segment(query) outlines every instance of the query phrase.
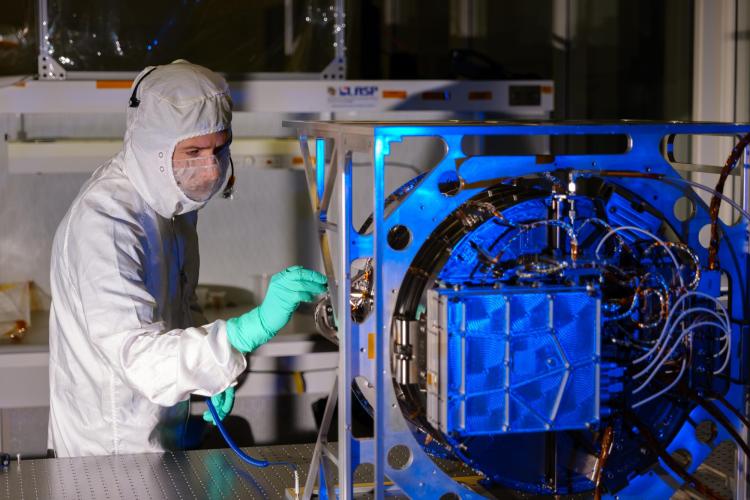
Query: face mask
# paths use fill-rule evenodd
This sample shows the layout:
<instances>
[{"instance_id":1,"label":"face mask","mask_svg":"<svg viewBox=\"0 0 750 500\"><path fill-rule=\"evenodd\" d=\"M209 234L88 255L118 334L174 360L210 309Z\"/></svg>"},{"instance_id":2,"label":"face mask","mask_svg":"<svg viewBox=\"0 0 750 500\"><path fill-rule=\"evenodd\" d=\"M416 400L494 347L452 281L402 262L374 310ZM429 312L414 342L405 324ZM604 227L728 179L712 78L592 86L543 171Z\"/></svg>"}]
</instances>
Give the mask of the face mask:
<instances>
[{"instance_id":1,"label":"face mask","mask_svg":"<svg viewBox=\"0 0 750 500\"><path fill-rule=\"evenodd\" d=\"M230 161L229 148L219 154L196 158L173 160L172 165L175 179L178 185L185 195L194 201L199 202L207 201L218 191L226 176Z\"/></svg>"}]
</instances>

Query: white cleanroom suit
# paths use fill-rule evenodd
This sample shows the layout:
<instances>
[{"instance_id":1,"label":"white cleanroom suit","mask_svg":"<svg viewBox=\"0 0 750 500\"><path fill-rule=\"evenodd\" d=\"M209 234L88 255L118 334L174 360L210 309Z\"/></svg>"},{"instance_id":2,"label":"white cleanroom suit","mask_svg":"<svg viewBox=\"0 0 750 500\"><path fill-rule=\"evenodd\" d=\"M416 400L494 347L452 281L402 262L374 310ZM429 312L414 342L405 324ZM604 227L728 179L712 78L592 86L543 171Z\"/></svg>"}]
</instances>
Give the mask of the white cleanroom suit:
<instances>
[{"instance_id":1,"label":"white cleanroom suit","mask_svg":"<svg viewBox=\"0 0 750 500\"><path fill-rule=\"evenodd\" d=\"M206 324L194 302L199 264L195 211L205 204L186 196L175 181L171 157L178 141L231 128L231 101L225 79L202 67L180 61L142 71L134 82L137 105L128 107L127 128L122 151L96 171L82 189L59 226L53 244L51 264L50 365L50 400L49 445L59 457L149 452L179 447L179 430L187 417L189 395L211 396L228 388L246 368L246 358L228 342L224 320Z\"/></svg>"}]
</instances>

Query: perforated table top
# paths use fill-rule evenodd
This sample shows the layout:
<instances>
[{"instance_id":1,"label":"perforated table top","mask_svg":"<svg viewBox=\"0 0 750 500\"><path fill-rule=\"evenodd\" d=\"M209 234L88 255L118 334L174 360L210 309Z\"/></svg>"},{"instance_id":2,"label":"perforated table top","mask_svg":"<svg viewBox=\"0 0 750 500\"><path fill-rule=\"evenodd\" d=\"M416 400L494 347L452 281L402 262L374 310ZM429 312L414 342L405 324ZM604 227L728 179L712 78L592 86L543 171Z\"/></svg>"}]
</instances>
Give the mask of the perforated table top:
<instances>
[{"instance_id":1,"label":"perforated table top","mask_svg":"<svg viewBox=\"0 0 750 500\"><path fill-rule=\"evenodd\" d=\"M255 468L242 462L228 449L160 453L97 457L24 460L19 464L14 460L8 469L0 469L0 499L26 500L49 499L181 499L234 499L293 498L294 477L290 467ZM729 441L719 445L709 459L698 470L696 475L726 498L731 497L731 485L736 449ZM301 444L250 448L244 449L253 456L272 461L287 461L299 465L300 486L304 485L310 460L314 448L314 444ZM372 466L362 466L355 473L355 483L368 484L372 479ZM451 475L466 476L465 467L438 460ZM683 487L673 498L682 498Z\"/></svg>"},{"instance_id":2,"label":"perforated table top","mask_svg":"<svg viewBox=\"0 0 750 500\"><path fill-rule=\"evenodd\" d=\"M289 467L256 468L242 462L228 449L95 457L24 460L19 464L14 460L9 469L0 471L0 498L19 499L182 499L247 498L284 498L288 487L293 493L294 481L293 473ZM314 444L250 448L248 452L258 458L275 461L280 460L296 463L300 468L301 485L303 485Z\"/></svg>"}]
</instances>

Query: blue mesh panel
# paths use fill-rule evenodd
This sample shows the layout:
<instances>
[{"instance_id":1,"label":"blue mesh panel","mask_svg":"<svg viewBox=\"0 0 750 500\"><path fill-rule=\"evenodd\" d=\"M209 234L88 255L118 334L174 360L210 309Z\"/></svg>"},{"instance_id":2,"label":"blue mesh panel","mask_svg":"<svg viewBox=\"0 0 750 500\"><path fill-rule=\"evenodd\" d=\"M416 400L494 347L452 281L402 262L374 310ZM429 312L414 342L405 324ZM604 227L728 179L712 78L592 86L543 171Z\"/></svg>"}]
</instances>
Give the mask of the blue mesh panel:
<instances>
[{"instance_id":1,"label":"blue mesh panel","mask_svg":"<svg viewBox=\"0 0 750 500\"><path fill-rule=\"evenodd\" d=\"M510 345L511 367L511 383L516 384L547 373L564 369L564 363L554 338L549 334L549 330L543 331L538 330L525 333L511 335Z\"/></svg>"},{"instance_id":2,"label":"blue mesh panel","mask_svg":"<svg viewBox=\"0 0 750 500\"><path fill-rule=\"evenodd\" d=\"M460 414L461 408L464 402L462 398L456 398L448 400L448 410L447 421L451 427L459 428L461 425Z\"/></svg>"},{"instance_id":3,"label":"blue mesh panel","mask_svg":"<svg viewBox=\"0 0 750 500\"><path fill-rule=\"evenodd\" d=\"M594 398L595 394L596 365L592 362L580 367L575 368L571 374L562 399L555 424L555 428L573 428L580 427L581 409L586 408L594 408L596 403Z\"/></svg>"},{"instance_id":4,"label":"blue mesh panel","mask_svg":"<svg viewBox=\"0 0 750 500\"><path fill-rule=\"evenodd\" d=\"M495 336L498 330L505 322L505 309L506 301L504 296L494 296L474 298L468 298L464 301L466 313L466 327L467 335L484 334Z\"/></svg>"},{"instance_id":5,"label":"blue mesh panel","mask_svg":"<svg viewBox=\"0 0 750 500\"><path fill-rule=\"evenodd\" d=\"M557 337L567 361L572 364L577 364L584 361L590 361L592 354L598 352L596 336L581 334L580 325L596 325L597 310L591 307L591 297L585 293L571 293L565 295L565 300L554 300L554 310L555 326Z\"/></svg>"},{"instance_id":6,"label":"blue mesh panel","mask_svg":"<svg viewBox=\"0 0 750 500\"><path fill-rule=\"evenodd\" d=\"M447 430L461 435L478 435L586 428L586 424L598 420L598 391L599 349L598 298L580 288L551 287L547 289L497 289L446 290L439 292L447 297L448 339L448 403ZM552 312L552 328L550 328L550 308Z\"/></svg>"},{"instance_id":7,"label":"blue mesh panel","mask_svg":"<svg viewBox=\"0 0 750 500\"><path fill-rule=\"evenodd\" d=\"M505 398L505 392L501 391L467 397L466 402L466 427L476 429L485 429L489 432L502 432L502 426L504 422Z\"/></svg>"},{"instance_id":8,"label":"blue mesh panel","mask_svg":"<svg viewBox=\"0 0 750 500\"><path fill-rule=\"evenodd\" d=\"M526 335L530 334L532 330L543 332L547 332L549 323L549 305L547 294L543 293L530 293L528 294L517 294L511 298L511 307L510 316L511 331L515 335L522 334Z\"/></svg>"},{"instance_id":9,"label":"blue mesh panel","mask_svg":"<svg viewBox=\"0 0 750 500\"><path fill-rule=\"evenodd\" d=\"M466 386L471 387L474 392L497 390L504 388L506 384L504 367L503 362L506 342L504 337L497 336L493 337L466 337Z\"/></svg>"},{"instance_id":10,"label":"blue mesh panel","mask_svg":"<svg viewBox=\"0 0 750 500\"><path fill-rule=\"evenodd\" d=\"M514 400L517 400L524 408L529 410L534 414L544 419L545 423L554 421L554 416L553 412L557 397L559 391L564 379L564 370L558 370L557 373L552 373L533 381L520 384L511 388L511 394L515 396ZM511 422L512 427L516 427L515 423Z\"/></svg>"},{"instance_id":11,"label":"blue mesh panel","mask_svg":"<svg viewBox=\"0 0 750 500\"><path fill-rule=\"evenodd\" d=\"M535 413L511 392L509 414L509 428L505 431L510 433L519 432L530 429L544 430L547 423L543 417Z\"/></svg>"},{"instance_id":12,"label":"blue mesh panel","mask_svg":"<svg viewBox=\"0 0 750 500\"><path fill-rule=\"evenodd\" d=\"M461 374L462 359L461 336L457 335L449 335L448 340L448 388L449 394L454 393L458 393L461 387L462 373Z\"/></svg>"}]
</instances>

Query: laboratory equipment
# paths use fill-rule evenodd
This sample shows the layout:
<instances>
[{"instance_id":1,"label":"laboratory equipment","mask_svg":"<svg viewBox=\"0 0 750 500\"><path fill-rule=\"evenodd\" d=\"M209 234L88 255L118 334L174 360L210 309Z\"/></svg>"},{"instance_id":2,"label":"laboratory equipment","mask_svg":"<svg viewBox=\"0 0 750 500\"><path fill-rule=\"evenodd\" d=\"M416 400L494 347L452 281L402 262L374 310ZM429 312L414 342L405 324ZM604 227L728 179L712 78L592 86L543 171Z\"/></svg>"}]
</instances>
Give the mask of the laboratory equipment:
<instances>
[{"instance_id":1,"label":"laboratory equipment","mask_svg":"<svg viewBox=\"0 0 750 500\"><path fill-rule=\"evenodd\" d=\"M706 472L704 462L730 442L738 451L731 494L743 499L748 449L745 399L748 382L748 199L739 204L722 192L724 179L741 171L746 193L748 185L746 147L750 125L694 123L332 122L287 122L299 135L331 296L315 310L319 330L340 345L338 381L332 390L304 493L323 490L347 499L356 491L353 472L362 464L374 464L376 498L396 489L414 498L472 498L535 494L668 498L680 487L713 499L727 493ZM400 186L388 185L391 151L418 137L436 137L443 146L442 159ZM695 135L722 135L738 139L723 168L689 165L675 158L676 144ZM560 154L491 145L539 141L543 144L600 142L613 146L605 153L581 151ZM352 408L359 403L370 412L374 420L372 437L354 436ZM472 468L475 481L455 480L437 462L449 457ZM338 407L338 448L333 454L326 445L335 403ZM721 174L718 186L704 186L686 175L695 170ZM363 223L355 219L356 207L364 198L372 215ZM737 219L729 224L719 218L721 204L732 206ZM369 199L355 192L361 184L369 187ZM338 468L338 483L332 484L331 467ZM364 157L371 168L360 168Z\"/></svg>"}]
</instances>

